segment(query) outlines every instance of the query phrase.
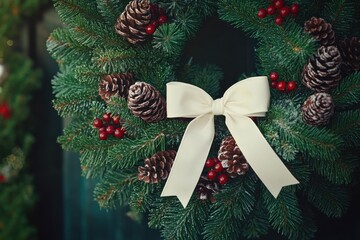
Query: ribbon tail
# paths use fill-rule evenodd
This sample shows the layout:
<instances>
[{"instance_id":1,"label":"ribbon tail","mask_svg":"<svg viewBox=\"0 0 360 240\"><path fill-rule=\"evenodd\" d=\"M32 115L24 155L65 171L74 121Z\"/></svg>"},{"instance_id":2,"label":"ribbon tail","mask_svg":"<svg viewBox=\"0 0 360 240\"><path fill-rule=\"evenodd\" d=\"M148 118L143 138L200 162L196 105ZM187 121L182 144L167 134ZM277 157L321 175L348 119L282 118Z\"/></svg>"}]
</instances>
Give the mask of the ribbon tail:
<instances>
[{"instance_id":1,"label":"ribbon tail","mask_svg":"<svg viewBox=\"0 0 360 240\"><path fill-rule=\"evenodd\" d=\"M299 182L291 173L287 168L268 143L254 122L249 118L245 116L237 116L233 118L229 115L226 115L226 124L231 133L246 159L259 178L274 197L277 197L283 187L290 185L298 184Z\"/></svg>"},{"instance_id":2,"label":"ribbon tail","mask_svg":"<svg viewBox=\"0 0 360 240\"><path fill-rule=\"evenodd\" d=\"M167 196L177 196L184 208L186 207L199 180L213 140L215 131L214 128L214 116L211 114L205 114L196 118L189 123L184 134L167 181L161 194L162 197Z\"/></svg>"}]
</instances>

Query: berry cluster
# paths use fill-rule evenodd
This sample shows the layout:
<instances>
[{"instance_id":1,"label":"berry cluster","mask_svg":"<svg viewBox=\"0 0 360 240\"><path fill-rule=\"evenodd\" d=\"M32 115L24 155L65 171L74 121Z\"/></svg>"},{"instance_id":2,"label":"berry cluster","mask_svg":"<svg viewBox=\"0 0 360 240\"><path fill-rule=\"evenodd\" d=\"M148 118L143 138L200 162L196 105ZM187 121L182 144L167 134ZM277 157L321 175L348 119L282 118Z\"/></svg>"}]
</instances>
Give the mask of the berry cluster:
<instances>
[{"instance_id":1,"label":"berry cluster","mask_svg":"<svg viewBox=\"0 0 360 240\"><path fill-rule=\"evenodd\" d=\"M276 14L275 20L274 20L276 25L281 25L283 22L285 17L287 17L291 14L294 16L298 14L300 9L299 4L294 3L289 7L290 6L285 6L284 0L271 0L272 4L273 5L268 6L267 9L262 8L258 10L257 16L260 18L264 18L268 15L274 15Z\"/></svg>"},{"instance_id":2,"label":"berry cluster","mask_svg":"<svg viewBox=\"0 0 360 240\"><path fill-rule=\"evenodd\" d=\"M156 31L157 27L167 22L168 18L165 14L165 10L161 8L156 4L150 4L150 5L152 20L146 27L146 33L149 35L151 35Z\"/></svg>"},{"instance_id":3,"label":"berry cluster","mask_svg":"<svg viewBox=\"0 0 360 240\"><path fill-rule=\"evenodd\" d=\"M100 140L107 140L108 136L112 135L117 138L121 139L125 136L126 131L122 126L120 117L115 115L116 116L111 116L111 114L109 113L104 113L102 119L98 118L96 118L93 122L94 127L96 127L99 131L99 136Z\"/></svg>"},{"instance_id":4,"label":"berry cluster","mask_svg":"<svg viewBox=\"0 0 360 240\"><path fill-rule=\"evenodd\" d=\"M270 76L271 82L271 87L276 89L281 92L289 92L294 91L297 87L297 85L295 81L290 81L286 82L282 80L283 81L278 81L279 77L279 73L274 71L275 72L271 72L269 78Z\"/></svg>"},{"instance_id":5,"label":"berry cluster","mask_svg":"<svg viewBox=\"0 0 360 240\"><path fill-rule=\"evenodd\" d=\"M205 166L207 169L208 170L207 177L210 181L217 181L222 185L223 185L227 183L229 179L221 163L218 158L210 158L206 160Z\"/></svg>"}]
</instances>

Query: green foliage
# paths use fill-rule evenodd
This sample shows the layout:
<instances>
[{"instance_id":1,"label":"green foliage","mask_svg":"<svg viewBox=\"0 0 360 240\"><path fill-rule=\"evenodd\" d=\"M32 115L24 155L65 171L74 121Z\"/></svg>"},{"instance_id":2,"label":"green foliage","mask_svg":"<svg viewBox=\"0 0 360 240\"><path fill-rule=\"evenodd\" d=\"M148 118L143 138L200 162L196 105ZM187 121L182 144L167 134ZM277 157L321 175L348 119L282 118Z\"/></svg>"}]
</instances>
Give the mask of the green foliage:
<instances>
[{"instance_id":1,"label":"green foliage","mask_svg":"<svg viewBox=\"0 0 360 240\"><path fill-rule=\"evenodd\" d=\"M331 93L336 104L335 114L329 125L318 127L306 125L301 118L301 105L312 92L301 85L301 74L303 67L315 52L318 46L314 38L302 31L305 21L321 12L323 17L333 24L337 36L351 36L358 5L355 1L295 0L287 3L300 3L301 9L299 16L287 18L281 26L274 25L274 16L261 19L257 16L258 9L268 6L266 2L246 0L190 0L152 1L165 9L169 18L169 22L160 26L149 41L134 46L115 33L114 25L128 1L108 0L55 0L55 6L66 27L54 31L47 42L49 51L61 66L61 71L52 81L55 97L54 106L61 116L69 116L73 118L64 130L64 135L58 139L65 149L79 152L84 176L100 179L93 195L102 208L109 208L129 204L133 213L149 213L149 226L160 230L165 239L215 239L264 238L272 228L280 235L289 239L312 239L316 230L312 207L316 207L326 215L339 217L345 212L349 199L344 186L353 182L352 176L359 166L357 157L349 153L360 145L359 102L358 72L344 78ZM271 146L301 184L284 188L276 199L269 193L251 170L246 175L233 179L216 194L214 203L198 201L196 192L185 210L175 198L159 198L164 182L157 184L147 184L137 179L137 167L142 166L144 159L159 151L177 149L189 120L181 119L168 119L155 123L147 123L132 114L128 108L126 98L113 97L109 103L105 103L98 95L98 84L103 75L132 71L135 75L135 81L143 81L152 85L166 97L166 83L174 81L186 82L201 87L214 98L219 97L223 76L221 69L209 63L203 67L181 56L188 40L196 35L203 21L218 11L219 18L242 30L258 41L256 49L257 71L254 75L268 75L272 71L279 72L283 81L295 80L298 84L297 90L291 93L282 93L271 89L271 103L265 118L256 118L258 127ZM93 119L100 117L105 112L120 116L127 133L123 139L110 138L106 141L98 140L98 130L92 126ZM225 126L223 117L216 117L215 139L209 156L217 155L220 142L226 136L230 134Z\"/></svg>"}]
</instances>

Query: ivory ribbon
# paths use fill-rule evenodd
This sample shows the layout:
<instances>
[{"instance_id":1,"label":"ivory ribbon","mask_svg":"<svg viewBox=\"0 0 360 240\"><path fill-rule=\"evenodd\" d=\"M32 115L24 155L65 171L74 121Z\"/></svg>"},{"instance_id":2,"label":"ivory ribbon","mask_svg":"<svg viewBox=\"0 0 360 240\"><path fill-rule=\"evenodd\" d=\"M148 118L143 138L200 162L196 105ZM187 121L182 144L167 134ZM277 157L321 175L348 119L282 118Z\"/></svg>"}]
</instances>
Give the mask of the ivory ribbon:
<instances>
[{"instance_id":1,"label":"ivory ribbon","mask_svg":"<svg viewBox=\"0 0 360 240\"><path fill-rule=\"evenodd\" d=\"M282 187L299 183L286 167L270 146L256 125L250 117L264 117L268 110L270 99L270 93L267 77L253 77L238 82L228 89L224 94L222 98L214 100L203 90L195 86L189 84L178 82L172 82L167 84L167 118L176 118L180 117L191 118L195 118L187 126L180 145L172 168L163 190L161 196L177 196L184 208L186 207L190 199L199 179L212 144L215 132L214 121L214 115L224 115L226 118L225 122L231 134L248 162L254 171L270 192L276 198L281 191Z\"/></svg>"}]
</instances>

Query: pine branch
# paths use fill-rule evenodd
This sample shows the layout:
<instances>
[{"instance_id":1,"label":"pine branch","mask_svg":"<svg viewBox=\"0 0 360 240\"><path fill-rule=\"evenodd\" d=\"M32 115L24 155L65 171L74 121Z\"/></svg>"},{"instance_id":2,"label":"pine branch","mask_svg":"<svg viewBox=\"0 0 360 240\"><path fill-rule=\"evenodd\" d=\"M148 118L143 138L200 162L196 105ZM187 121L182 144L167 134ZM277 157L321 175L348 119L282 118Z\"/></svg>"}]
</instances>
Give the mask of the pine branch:
<instances>
[{"instance_id":1,"label":"pine branch","mask_svg":"<svg viewBox=\"0 0 360 240\"><path fill-rule=\"evenodd\" d=\"M332 96L336 107L341 109L348 108L354 106L359 103L360 95L360 72L356 72L354 73L349 75L342 79L339 86L332 91Z\"/></svg>"},{"instance_id":2,"label":"pine branch","mask_svg":"<svg viewBox=\"0 0 360 240\"><path fill-rule=\"evenodd\" d=\"M96 186L94 192L94 198L99 204L100 208L115 208L116 206L120 206L124 205L128 202L133 185L137 182L137 174L134 173L134 171L126 171L122 172L108 172L105 176Z\"/></svg>"},{"instance_id":3,"label":"pine branch","mask_svg":"<svg viewBox=\"0 0 360 240\"><path fill-rule=\"evenodd\" d=\"M179 27L179 26L174 23L170 23L172 24L166 24L159 27L158 28L155 32L153 36L154 36L153 45L155 49L160 49L165 53L171 55L178 56L180 55L186 39L184 34Z\"/></svg>"},{"instance_id":4,"label":"pine branch","mask_svg":"<svg viewBox=\"0 0 360 240\"><path fill-rule=\"evenodd\" d=\"M344 214L347 209L349 205L349 196L345 187L346 186L331 184L323 179L318 177L314 177L311 182L313 184L309 184L306 192L309 203L310 202L322 212L329 217L340 217Z\"/></svg>"},{"instance_id":5,"label":"pine branch","mask_svg":"<svg viewBox=\"0 0 360 240\"><path fill-rule=\"evenodd\" d=\"M106 21L107 25L114 25L117 20L118 16L119 17L126 5L126 1L110 0L96 0L98 9L102 16L105 21Z\"/></svg>"},{"instance_id":6,"label":"pine branch","mask_svg":"<svg viewBox=\"0 0 360 240\"><path fill-rule=\"evenodd\" d=\"M352 146L354 147L359 146L360 142L360 109L349 111L336 113L332 120L332 126L331 126L335 133L342 137L347 145L348 146Z\"/></svg>"},{"instance_id":7,"label":"pine branch","mask_svg":"<svg viewBox=\"0 0 360 240\"><path fill-rule=\"evenodd\" d=\"M270 226L269 225L267 213L261 201L257 201L256 206L254 209L244 221L242 221L242 236L243 236L247 239L260 239L261 236L266 235Z\"/></svg>"},{"instance_id":8,"label":"pine branch","mask_svg":"<svg viewBox=\"0 0 360 240\"><path fill-rule=\"evenodd\" d=\"M53 105L54 107L58 112L61 117L65 117L79 115L81 114L86 115L88 112L89 107L92 105L92 101L96 100L97 99L97 95L93 95L89 96L66 96L53 100Z\"/></svg>"}]
</instances>

